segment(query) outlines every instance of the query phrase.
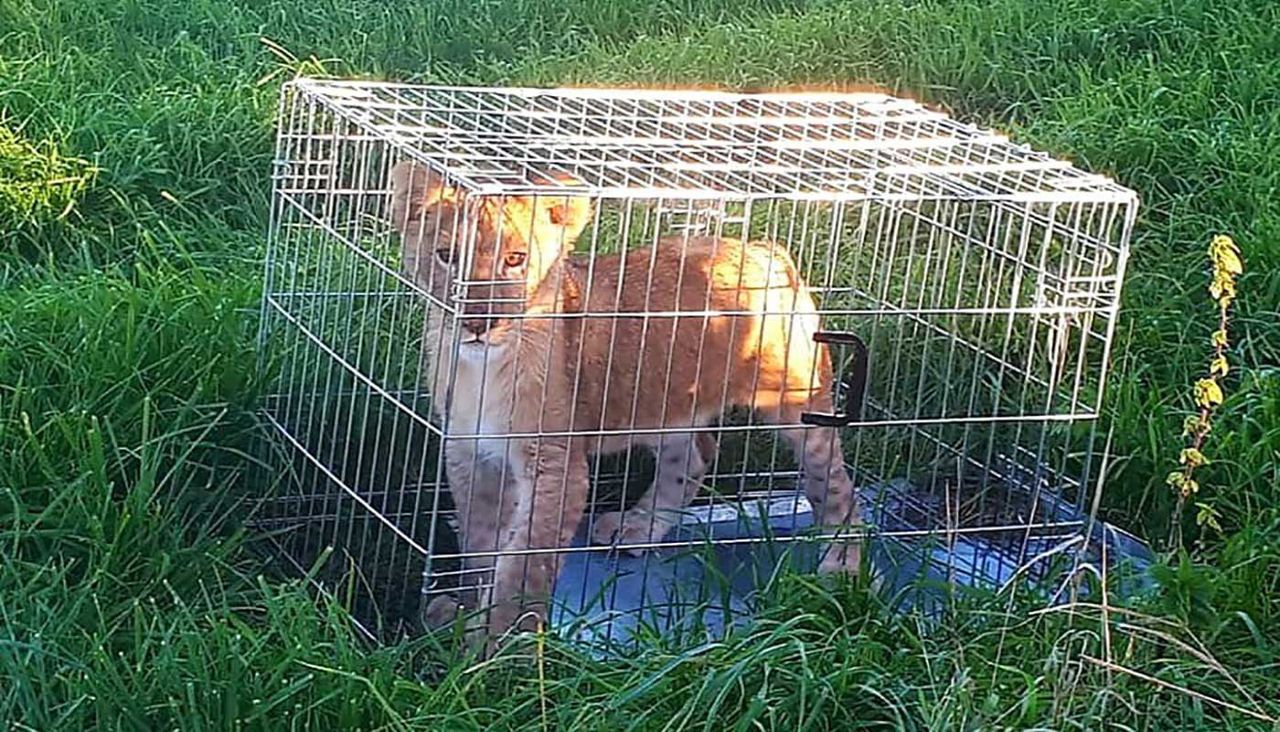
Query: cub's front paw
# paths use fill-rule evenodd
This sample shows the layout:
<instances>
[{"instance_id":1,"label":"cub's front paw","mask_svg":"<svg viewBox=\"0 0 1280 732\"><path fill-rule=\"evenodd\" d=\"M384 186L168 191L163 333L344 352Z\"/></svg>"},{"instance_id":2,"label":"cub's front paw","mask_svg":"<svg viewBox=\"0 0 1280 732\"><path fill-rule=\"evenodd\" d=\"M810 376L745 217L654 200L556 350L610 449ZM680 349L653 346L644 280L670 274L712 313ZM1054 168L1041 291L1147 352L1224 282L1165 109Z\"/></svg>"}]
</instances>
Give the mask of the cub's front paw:
<instances>
[{"instance_id":1,"label":"cub's front paw","mask_svg":"<svg viewBox=\"0 0 1280 732\"><path fill-rule=\"evenodd\" d=\"M458 598L450 594L438 594L431 599L422 614L422 622L428 630L438 630L452 625L462 613L463 607Z\"/></svg>"},{"instance_id":2,"label":"cub's front paw","mask_svg":"<svg viewBox=\"0 0 1280 732\"><path fill-rule=\"evenodd\" d=\"M624 512L607 512L596 517L592 533L592 539L595 544L615 546L633 556L641 556L652 548L644 545L660 542L673 526L671 522L657 517L651 513L633 510Z\"/></svg>"},{"instance_id":3,"label":"cub's front paw","mask_svg":"<svg viewBox=\"0 0 1280 732\"><path fill-rule=\"evenodd\" d=\"M861 540L845 540L828 544L825 548L825 554L819 563L818 570L819 574L839 574L855 576L861 571Z\"/></svg>"}]
</instances>

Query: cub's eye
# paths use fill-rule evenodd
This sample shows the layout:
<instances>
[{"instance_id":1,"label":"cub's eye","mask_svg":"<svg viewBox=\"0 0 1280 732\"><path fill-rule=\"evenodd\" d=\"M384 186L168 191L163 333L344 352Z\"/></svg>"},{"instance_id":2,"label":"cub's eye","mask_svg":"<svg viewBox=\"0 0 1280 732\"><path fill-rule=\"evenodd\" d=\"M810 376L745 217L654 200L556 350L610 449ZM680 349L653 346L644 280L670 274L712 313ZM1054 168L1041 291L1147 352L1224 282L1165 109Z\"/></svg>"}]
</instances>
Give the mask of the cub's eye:
<instances>
[{"instance_id":1,"label":"cub's eye","mask_svg":"<svg viewBox=\"0 0 1280 732\"><path fill-rule=\"evenodd\" d=\"M527 257L526 253L522 252L510 252L505 256L504 261L505 266L513 269L523 266Z\"/></svg>"},{"instance_id":2,"label":"cub's eye","mask_svg":"<svg viewBox=\"0 0 1280 732\"><path fill-rule=\"evenodd\" d=\"M439 248L435 253L440 262L446 265L450 264L452 261L453 253L450 248Z\"/></svg>"}]
</instances>

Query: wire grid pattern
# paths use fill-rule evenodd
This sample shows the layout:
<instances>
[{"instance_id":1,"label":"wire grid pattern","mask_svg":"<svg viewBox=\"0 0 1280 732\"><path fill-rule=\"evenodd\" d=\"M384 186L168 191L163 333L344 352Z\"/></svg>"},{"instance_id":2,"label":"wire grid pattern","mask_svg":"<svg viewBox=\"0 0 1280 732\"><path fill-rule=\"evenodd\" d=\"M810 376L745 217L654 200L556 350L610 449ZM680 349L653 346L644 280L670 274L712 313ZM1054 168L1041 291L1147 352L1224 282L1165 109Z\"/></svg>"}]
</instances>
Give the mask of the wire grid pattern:
<instances>
[{"instance_id":1,"label":"wire grid pattern","mask_svg":"<svg viewBox=\"0 0 1280 732\"><path fill-rule=\"evenodd\" d=\"M297 87L322 98L333 112L353 121L363 132L402 144L415 157L444 166L468 189L484 193L516 193L534 190L530 179L571 171L577 181L568 187L601 195L630 198L645 190L675 192L684 197L758 196L902 199L972 197L1015 201L1130 200L1134 194L1101 176L1089 174L997 135L956 121L912 101L879 95L757 94L625 90L456 88L303 80Z\"/></svg>"},{"instance_id":2,"label":"wire grid pattern","mask_svg":"<svg viewBox=\"0 0 1280 732\"><path fill-rule=\"evenodd\" d=\"M870 353L862 414L840 430L846 467L864 497L864 512L880 536L907 541L939 532L991 537L965 561L972 576L990 576L992 564L1017 567L1043 545L1078 529L1087 491L1096 480L1093 424L1099 412L1137 198L1128 189L908 101L875 95L736 95L716 92L478 89L299 80L283 90L260 350L277 387L267 400L266 419L279 435L290 477L283 493L264 502L257 519L297 569L308 568L328 546L341 554L325 584L356 586L357 615L374 624L415 624L428 594L457 586L477 552L459 548L442 456L450 442L531 436L450 429L434 384L439 366L424 357L424 322L434 314L456 330L460 306L486 305L481 298L443 299L403 272L400 238L388 218L391 166L406 159L431 169L471 196L584 195L595 203L594 220L576 243L574 256L585 262L650 245L662 237L687 243L694 236L764 238L786 247L813 294L824 330L857 334ZM585 438L714 432L719 444L683 523L703 527L642 545L658 552L685 550L710 534L718 545L762 542L759 532L724 531L750 509L776 520L767 541L785 543L800 535L809 505L795 496L802 475L777 426L732 409L718 422L697 425L572 429ZM637 450L591 460L592 501L579 536L564 552L596 555L612 549L590 541L596 516L631 505L656 474L653 457ZM842 403L856 359L833 346L837 403ZM707 318L725 310L646 312L648 318ZM449 284L459 294L487 284L463 274ZM562 317L617 319L617 313L587 311ZM585 584L576 602L590 604Z\"/></svg>"}]
</instances>

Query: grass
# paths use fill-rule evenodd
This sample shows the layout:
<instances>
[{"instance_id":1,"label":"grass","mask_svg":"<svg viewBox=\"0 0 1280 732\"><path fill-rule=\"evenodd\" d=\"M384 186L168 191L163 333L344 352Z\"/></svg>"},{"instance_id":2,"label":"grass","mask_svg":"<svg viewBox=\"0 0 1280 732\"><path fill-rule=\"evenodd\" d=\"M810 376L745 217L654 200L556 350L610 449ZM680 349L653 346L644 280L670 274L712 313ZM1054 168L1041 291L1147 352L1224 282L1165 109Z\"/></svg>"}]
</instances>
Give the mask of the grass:
<instances>
[{"instance_id":1,"label":"grass","mask_svg":"<svg viewBox=\"0 0 1280 732\"><path fill-rule=\"evenodd\" d=\"M207 0L0 0L0 653L0 719L16 729L344 729L775 729L1077 727L1274 729L1276 725L1170 687L1177 686L1279 717L1280 583L1280 269L1280 11L1271 0L995 0L988 2L845 0L455 0L401 4L348 0L238 2ZM1117 459L1104 506L1111 519L1157 542L1167 534L1172 498L1162 481L1181 447L1177 435L1214 326L1202 252L1212 232L1231 232L1246 250L1227 406L1207 444L1206 495L1222 513L1223 532L1189 530L1193 549L1160 569L1158 596L1105 623L1095 610L1028 615L1006 598L961 598L939 627L890 613L858 588L821 589L797 577L776 588L759 622L729 641L697 648L656 647L638 658L601 664L550 641L540 652L545 675L530 674L536 645L479 667L451 660L426 640L372 650L358 643L337 607L313 604L303 585L262 581L230 519L249 484L257 381L253 345L277 83L299 72L453 82L720 84L733 87L872 84L917 97L1118 178L1144 197L1109 401ZM1109 642L1115 659L1157 678L1155 683L1097 665Z\"/></svg>"}]
</instances>

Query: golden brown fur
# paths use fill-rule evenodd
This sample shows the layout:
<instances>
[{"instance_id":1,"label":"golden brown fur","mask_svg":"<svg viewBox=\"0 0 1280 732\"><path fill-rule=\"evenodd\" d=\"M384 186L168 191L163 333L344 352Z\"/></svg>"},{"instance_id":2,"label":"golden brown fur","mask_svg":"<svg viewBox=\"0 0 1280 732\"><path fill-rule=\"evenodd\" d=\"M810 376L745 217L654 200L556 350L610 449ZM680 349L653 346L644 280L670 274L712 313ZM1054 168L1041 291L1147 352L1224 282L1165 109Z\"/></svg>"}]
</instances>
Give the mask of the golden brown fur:
<instances>
[{"instance_id":1,"label":"golden brown fur","mask_svg":"<svg viewBox=\"0 0 1280 732\"><path fill-rule=\"evenodd\" d=\"M804 471L806 492L822 525L841 526L857 521L854 489L843 467L839 436L835 429L797 427L801 411L832 412L831 366L826 347L811 340L820 323L813 300L786 250L779 245L702 237L666 239L651 248L592 258L566 254L592 216L586 199L555 197L467 200L424 169L404 162L392 171L392 216L404 237L403 261L407 273L432 296L461 312L456 321L438 306L430 309L424 340L436 409L451 433L478 437L446 440L446 470L458 512L462 551L497 553L467 560L476 573L493 572L491 597L482 592L476 603L494 602L487 629L492 638L516 624L521 593L532 599L530 619L539 617L560 563L554 549L567 545L578 527L588 496L586 454L619 452L641 444L658 454L656 481L631 511L598 516L593 537L599 543L638 544L661 539L676 521L671 514L689 503L714 454L715 444L705 432L680 431L711 424L729 407L751 407L761 419L781 426ZM857 542L832 547L820 569L856 573L859 560ZM468 274L459 278L463 241L472 241ZM614 431L620 434L563 437L544 433ZM449 285L456 279L471 281L458 292ZM546 317L569 312L583 317ZM506 434L537 435L511 439Z\"/></svg>"}]
</instances>

